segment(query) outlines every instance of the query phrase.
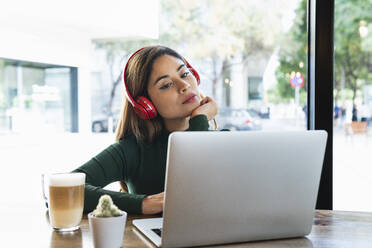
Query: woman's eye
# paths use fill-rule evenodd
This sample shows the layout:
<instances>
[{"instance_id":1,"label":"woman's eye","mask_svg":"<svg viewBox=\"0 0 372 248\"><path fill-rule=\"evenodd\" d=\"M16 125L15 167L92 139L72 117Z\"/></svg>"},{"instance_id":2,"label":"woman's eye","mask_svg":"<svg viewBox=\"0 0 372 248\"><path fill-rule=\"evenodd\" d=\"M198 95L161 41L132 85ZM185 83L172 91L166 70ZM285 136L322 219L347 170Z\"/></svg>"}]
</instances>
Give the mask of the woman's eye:
<instances>
[{"instance_id":1,"label":"woman's eye","mask_svg":"<svg viewBox=\"0 0 372 248\"><path fill-rule=\"evenodd\" d=\"M188 76L189 72L187 72L189 71L185 72L180 76L183 78Z\"/></svg>"},{"instance_id":2,"label":"woman's eye","mask_svg":"<svg viewBox=\"0 0 372 248\"><path fill-rule=\"evenodd\" d=\"M171 87L172 83L173 82L170 82L166 84L159 88L162 89L167 89Z\"/></svg>"}]
</instances>

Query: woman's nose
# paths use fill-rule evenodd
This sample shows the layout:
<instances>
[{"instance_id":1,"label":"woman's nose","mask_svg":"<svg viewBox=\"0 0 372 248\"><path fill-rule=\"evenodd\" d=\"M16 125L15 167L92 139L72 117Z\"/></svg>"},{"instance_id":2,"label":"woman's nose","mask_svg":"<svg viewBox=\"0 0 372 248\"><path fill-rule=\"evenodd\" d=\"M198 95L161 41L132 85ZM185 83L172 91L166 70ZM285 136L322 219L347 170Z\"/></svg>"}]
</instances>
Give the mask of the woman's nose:
<instances>
[{"instance_id":1,"label":"woman's nose","mask_svg":"<svg viewBox=\"0 0 372 248\"><path fill-rule=\"evenodd\" d=\"M191 87L190 83L186 82L188 81L183 80L179 80L178 82L178 86L181 93L186 92L189 87Z\"/></svg>"}]
</instances>

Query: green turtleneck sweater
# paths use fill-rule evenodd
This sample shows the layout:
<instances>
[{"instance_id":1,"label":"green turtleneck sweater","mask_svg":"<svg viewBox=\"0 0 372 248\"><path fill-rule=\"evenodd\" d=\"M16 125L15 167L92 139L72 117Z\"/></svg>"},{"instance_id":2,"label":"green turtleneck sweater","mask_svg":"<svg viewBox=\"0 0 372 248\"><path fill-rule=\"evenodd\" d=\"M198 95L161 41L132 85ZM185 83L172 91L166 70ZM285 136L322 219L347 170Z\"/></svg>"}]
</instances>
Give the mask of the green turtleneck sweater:
<instances>
[{"instance_id":1,"label":"green turtleneck sweater","mask_svg":"<svg viewBox=\"0 0 372 248\"><path fill-rule=\"evenodd\" d=\"M96 156L72 172L82 172L86 174L85 190L84 209L84 213L91 212L97 206L100 196L104 194L110 195L116 205L121 209L131 214L142 214L142 202L145 196L160 193L164 191L167 151L169 132L164 131L162 135L155 141L151 144L146 144L142 142L138 142L134 136L129 136L111 145ZM199 115L189 119L189 129L186 131L208 131L209 125L206 115ZM106 185L118 181L122 181L126 183L128 187L129 193L116 192L103 189Z\"/></svg>"}]
</instances>

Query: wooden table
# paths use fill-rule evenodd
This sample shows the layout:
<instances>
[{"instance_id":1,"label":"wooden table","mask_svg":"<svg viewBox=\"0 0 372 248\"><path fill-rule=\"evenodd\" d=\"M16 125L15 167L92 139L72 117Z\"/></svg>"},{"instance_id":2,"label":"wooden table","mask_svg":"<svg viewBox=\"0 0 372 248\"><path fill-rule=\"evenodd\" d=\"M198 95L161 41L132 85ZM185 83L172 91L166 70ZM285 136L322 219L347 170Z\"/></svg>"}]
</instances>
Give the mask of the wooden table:
<instances>
[{"instance_id":1,"label":"wooden table","mask_svg":"<svg viewBox=\"0 0 372 248\"><path fill-rule=\"evenodd\" d=\"M17 204L13 202L5 205L1 206L0 220L0 247L49 247L68 248L93 247L93 242L86 215L82 221L80 230L72 233L62 234L52 230L48 223L48 216L44 206L42 204L32 205L28 204L26 208L23 204ZM300 238L235 244L221 245L216 247L338 247L372 247L372 213L333 211L327 211L323 210L315 212L314 224L311 234L305 237ZM143 216L129 216L126 227L123 243L123 247L155 247L140 234L132 224L133 218L143 218Z\"/></svg>"}]
</instances>

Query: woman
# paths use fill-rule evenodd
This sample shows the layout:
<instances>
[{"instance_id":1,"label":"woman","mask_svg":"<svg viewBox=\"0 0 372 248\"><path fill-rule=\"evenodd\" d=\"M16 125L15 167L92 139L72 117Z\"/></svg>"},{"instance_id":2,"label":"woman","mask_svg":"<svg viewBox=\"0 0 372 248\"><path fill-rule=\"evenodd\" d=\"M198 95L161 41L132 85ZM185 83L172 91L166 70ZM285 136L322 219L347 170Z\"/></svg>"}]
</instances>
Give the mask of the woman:
<instances>
[{"instance_id":1,"label":"woman","mask_svg":"<svg viewBox=\"0 0 372 248\"><path fill-rule=\"evenodd\" d=\"M166 159L169 133L176 131L207 131L209 127L208 121L214 118L218 112L216 103L209 97L201 98L198 86L200 81L199 76L183 57L173 50L162 46L149 46L136 51L129 59L124 70L124 82L127 95L121 119L117 129L116 143L110 146L86 163L74 171L86 173L84 212L89 212L94 209L100 196L104 194L110 195L117 206L121 209L133 214L156 214L162 212L163 206ZM125 182L129 193L115 192L102 189L107 185L116 181Z\"/></svg>"}]
</instances>

